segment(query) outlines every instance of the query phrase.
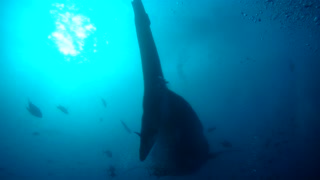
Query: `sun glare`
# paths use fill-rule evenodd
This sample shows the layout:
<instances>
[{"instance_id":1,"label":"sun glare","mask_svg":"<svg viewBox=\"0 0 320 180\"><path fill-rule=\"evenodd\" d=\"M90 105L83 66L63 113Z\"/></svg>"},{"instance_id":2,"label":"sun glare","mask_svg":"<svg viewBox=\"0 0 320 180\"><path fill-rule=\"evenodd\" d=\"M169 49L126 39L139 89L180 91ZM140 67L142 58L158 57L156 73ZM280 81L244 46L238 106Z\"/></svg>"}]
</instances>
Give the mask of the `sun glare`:
<instances>
[{"instance_id":1,"label":"sun glare","mask_svg":"<svg viewBox=\"0 0 320 180\"><path fill-rule=\"evenodd\" d=\"M50 10L50 14L51 14L55 21L55 27L56 27L55 31L51 33L52 34L47 37L55 43L60 52L64 54L67 61L70 60L70 57L75 57L79 55L83 50L84 52L85 39L92 35L96 31L96 27L91 23L89 18L80 14L77 14L77 8L73 5L68 5L56 3L51 5L54 9ZM86 58L80 61L86 61ZM93 52L96 52L95 48Z\"/></svg>"}]
</instances>

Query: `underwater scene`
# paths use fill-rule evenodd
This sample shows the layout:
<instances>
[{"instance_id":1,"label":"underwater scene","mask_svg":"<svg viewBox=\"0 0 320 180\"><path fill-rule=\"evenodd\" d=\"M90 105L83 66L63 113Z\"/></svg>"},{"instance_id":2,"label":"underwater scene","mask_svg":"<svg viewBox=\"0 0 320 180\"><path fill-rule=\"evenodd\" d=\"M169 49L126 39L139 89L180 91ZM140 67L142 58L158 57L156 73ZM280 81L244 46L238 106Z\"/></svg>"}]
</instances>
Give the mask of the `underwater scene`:
<instances>
[{"instance_id":1,"label":"underwater scene","mask_svg":"<svg viewBox=\"0 0 320 180\"><path fill-rule=\"evenodd\" d=\"M320 180L320 0L11 0L1 1L0 12L1 21L0 33L0 180L177 180Z\"/></svg>"}]
</instances>

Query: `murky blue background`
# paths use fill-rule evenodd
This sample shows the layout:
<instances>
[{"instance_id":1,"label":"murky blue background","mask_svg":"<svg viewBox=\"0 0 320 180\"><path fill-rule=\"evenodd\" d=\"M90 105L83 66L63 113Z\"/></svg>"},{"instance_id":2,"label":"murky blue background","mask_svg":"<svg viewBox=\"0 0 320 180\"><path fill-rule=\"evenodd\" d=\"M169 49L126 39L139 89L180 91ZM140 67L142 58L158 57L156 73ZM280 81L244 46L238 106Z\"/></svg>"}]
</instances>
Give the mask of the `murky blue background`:
<instances>
[{"instance_id":1,"label":"murky blue background","mask_svg":"<svg viewBox=\"0 0 320 180\"><path fill-rule=\"evenodd\" d=\"M159 53L165 77L169 82L169 88L183 96L197 112L205 128L212 152L231 149L240 151L224 154L209 162L195 175L184 177L163 177L166 179L319 179L320 139L319 133L320 113L320 82L319 78L320 56L320 2L316 0L268 0L264 1L246 0L142 0L151 20L151 26ZM38 180L51 179L64 180L111 179L107 169L114 165L117 176L113 179L157 179L148 175L147 164L139 162L138 156L139 140L134 133L129 134L120 123L122 119L132 131L140 131L142 111L143 79L138 45L134 24L134 16L130 0L87 0L71 1L18 0L1 2L0 53L0 180ZM36 118L27 111L28 99L42 110L43 118ZM60 104L69 109L69 115L64 114L55 107ZM231 148L224 147L221 142L226 140L233 144ZM107 107L102 106L101 97L107 101ZM107 149L113 153L111 158L105 153ZM207 128L217 128L212 132L207 132Z\"/></svg>"}]
</instances>

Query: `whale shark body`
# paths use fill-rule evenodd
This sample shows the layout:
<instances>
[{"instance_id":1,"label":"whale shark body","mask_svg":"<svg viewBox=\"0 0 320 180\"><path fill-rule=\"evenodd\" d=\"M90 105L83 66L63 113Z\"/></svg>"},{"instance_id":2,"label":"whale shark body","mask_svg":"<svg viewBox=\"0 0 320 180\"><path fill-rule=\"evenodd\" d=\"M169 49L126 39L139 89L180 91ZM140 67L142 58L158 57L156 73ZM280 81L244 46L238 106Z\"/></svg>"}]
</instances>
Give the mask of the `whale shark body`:
<instances>
[{"instance_id":1,"label":"whale shark body","mask_svg":"<svg viewBox=\"0 0 320 180\"><path fill-rule=\"evenodd\" d=\"M145 161L151 153L151 157L153 174L157 176L163 176L186 175L194 172L200 168L207 160L213 157L209 150L209 146L203 132L203 127L196 113L188 102L182 97L169 89L163 75L159 57L150 27L150 20L145 10L141 0L133 0L132 4L134 12L136 30L140 52L142 65L144 84L143 107L143 111L141 128L141 132L137 133L140 137L140 141L139 156L141 161Z\"/></svg>"}]
</instances>

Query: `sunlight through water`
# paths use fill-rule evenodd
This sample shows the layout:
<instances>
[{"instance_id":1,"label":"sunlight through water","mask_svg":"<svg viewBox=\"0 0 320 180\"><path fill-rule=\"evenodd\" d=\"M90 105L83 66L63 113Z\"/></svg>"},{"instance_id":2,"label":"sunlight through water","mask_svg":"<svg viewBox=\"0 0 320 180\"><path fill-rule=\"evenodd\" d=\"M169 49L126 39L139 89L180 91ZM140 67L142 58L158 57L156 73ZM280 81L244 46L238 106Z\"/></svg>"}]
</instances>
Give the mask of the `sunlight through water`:
<instances>
[{"instance_id":1,"label":"sunlight through water","mask_svg":"<svg viewBox=\"0 0 320 180\"><path fill-rule=\"evenodd\" d=\"M80 14L77 14L78 8L75 7L75 5L68 5L55 3L51 5L53 8L50 12L55 22L55 31L51 33L48 37L50 39L55 43L60 52L65 55L65 60L69 61L77 56L79 56L84 49L85 43L85 39L92 35L96 31L96 27L90 22L90 18ZM77 63L82 63L88 61L87 57L81 56L82 58ZM93 47L96 47L96 38L94 38L94 42ZM97 52L97 50L93 48L93 53Z\"/></svg>"}]
</instances>

